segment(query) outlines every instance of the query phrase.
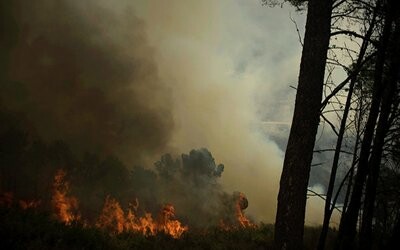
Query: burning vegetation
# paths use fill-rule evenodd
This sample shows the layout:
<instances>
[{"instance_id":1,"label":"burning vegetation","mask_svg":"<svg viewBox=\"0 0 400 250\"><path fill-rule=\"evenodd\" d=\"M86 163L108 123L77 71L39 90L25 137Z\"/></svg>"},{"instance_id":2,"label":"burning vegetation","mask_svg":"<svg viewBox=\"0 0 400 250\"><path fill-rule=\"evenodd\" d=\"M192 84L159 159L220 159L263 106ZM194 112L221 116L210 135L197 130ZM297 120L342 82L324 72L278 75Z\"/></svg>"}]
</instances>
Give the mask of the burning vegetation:
<instances>
[{"instance_id":1,"label":"burning vegetation","mask_svg":"<svg viewBox=\"0 0 400 250\"><path fill-rule=\"evenodd\" d=\"M66 172L63 170L58 170L54 178L53 188L52 205L55 214L59 220L67 225L71 224L73 221L82 222L86 225L98 227L112 233L133 232L137 232L147 236L156 234L161 232L178 239L184 232L188 231L189 227L183 224L176 218L174 205L170 204L164 204L158 213L157 217L153 217L152 213L145 211L142 216L138 216L139 206L139 200L136 198L134 203L129 203L128 207L125 211L117 200L108 195L106 196L102 210L96 221L92 224L81 217L78 208L78 199L70 194L69 183L66 179ZM221 227L226 230L232 230L238 227L254 227L255 225L244 215L243 210L247 208L248 202L243 193L235 192L232 197L236 219L236 221L232 221L221 219ZM218 169L222 172L222 164ZM184 159L188 160L191 158L185 156ZM157 166L161 167L160 161ZM213 176L220 176L220 173Z\"/></svg>"},{"instance_id":2,"label":"burning vegetation","mask_svg":"<svg viewBox=\"0 0 400 250\"><path fill-rule=\"evenodd\" d=\"M72 159L67 159L68 163L75 162L81 168L68 168L66 163L64 168L53 170L54 176L48 178L50 183L46 184L37 180L32 187L41 190L40 185L53 187L49 194L39 193L27 199L17 200L17 196L27 197L31 191L28 186L25 191L22 187L15 192L2 192L0 198L0 206L9 208L16 207L51 212L57 220L68 226L74 224L80 224L86 227L101 229L111 234L130 233L137 233L147 236L154 236L160 233L168 235L174 238L179 238L188 230L201 231L217 227L226 231L256 227L243 213L249 203L243 193L237 192L230 194L223 191L218 181L222 175L224 168L223 164L216 165L210 152L205 149L193 150L188 154L183 154L180 159L174 159L168 153L155 163L153 169L149 168L135 167L130 171L119 161L115 158L110 157L100 162L97 157L86 155L83 161ZM61 159L67 155L58 154Z\"/></svg>"},{"instance_id":3,"label":"burning vegetation","mask_svg":"<svg viewBox=\"0 0 400 250\"><path fill-rule=\"evenodd\" d=\"M107 195L101 213L93 226L103 229L111 233L134 232L138 232L144 235L154 235L160 232L167 234L175 238L179 238L184 232L188 230L188 226L184 226L177 220L175 220L175 208L170 204L166 204L160 212L157 220L154 220L151 213L146 212L142 217L137 216L137 212L139 205L138 199L135 200L135 204L131 204L125 213L119 202L115 199ZM69 193L69 184L66 178L66 174L64 170L61 169L56 172L54 179L53 188L52 205L55 214L58 220L68 225L75 221L76 222L81 222L81 217L78 211L78 199ZM89 225L85 220L84 222L85 226Z\"/></svg>"},{"instance_id":4,"label":"burning vegetation","mask_svg":"<svg viewBox=\"0 0 400 250\"><path fill-rule=\"evenodd\" d=\"M122 209L118 201L108 196L105 201L105 203L100 216L95 225L98 227L114 233L131 232L138 232L144 235L154 235L160 232L167 234L175 238L179 238L184 232L188 230L188 226L183 226L180 221L174 219L175 215L175 210L173 206L169 204L165 205L160 212L158 220L154 220L151 213L146 213L141 218L136 215L137 206L131 206L125 213Z\"/></svg>"},{"instance_id":5,"label":"burning vegetation","mask_svg":"<svg viewBox=\"0 0 400 250\"><path fill-rule=\"evenodd\" d=\"M69 183L65 179L66 173L61 169L56 172L53 185L52 205L55 211L55 213L59 220L63 222L67 225L74 221L78 221L80 218L78 211L78 200L74 197L69 195Z\"/></svg>"},{"instance_id":6,"label":"burning vegetation","mask_svg":"<svg viewBox=\"0 0 400 250\"><path fill-rule=\"evenodd\" d=\"M241 226L244 227L253 227L255 226L244 214L243 210L247 208L248 206L248 201L244 194L239 192L238 191L237 196L238 196L236 204L236 213L237 219Z\"/></svg>"}]
</instances>

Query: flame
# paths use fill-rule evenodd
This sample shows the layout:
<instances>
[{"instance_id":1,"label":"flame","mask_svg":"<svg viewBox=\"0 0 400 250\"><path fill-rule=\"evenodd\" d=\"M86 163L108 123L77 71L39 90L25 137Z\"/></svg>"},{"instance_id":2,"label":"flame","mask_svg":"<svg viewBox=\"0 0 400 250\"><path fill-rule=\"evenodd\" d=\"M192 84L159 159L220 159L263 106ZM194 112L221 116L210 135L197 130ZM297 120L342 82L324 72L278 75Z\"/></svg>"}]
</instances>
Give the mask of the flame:
<instances>
[{"instance_id":1,"label":"flame","mask_svg":"<svg viewBox=\"0 0 400 250\"><path fill-rule=\"evenodd\" d=\"M66 173L64 170L60 169L56 173L53 184L53 189L52 204L56 215L58 219L66 224L70 224L74 221L78 221L80 218L78 211L78 200L74 197L69 195L69 183L63 179L65 179Z\"/></svg>"},{"instance_id":2,"label":"flame","mask_svg":"<svg viewBox=\"0 0 400 250\"><path fill-rule=\"evenodd\" d=\"M250 227L255 227L256 225L251 222L244 214L243 210L248 207L248 203L247 199L243 193L239 192L238 194L238 198L236 204L236 216L238 223L239 221L240 226L245 228Z\"/></svg>"},{"instance_id":3,"label":"flame","mask_svg":"<svg viewBox=\"0 0 400 250\"><path fill-rule=\"evenodd\" d=\"M174 220L175 216L175 208L170 204L166 204L161 211L161 216L160 214L161 221L160 226L160 230L165 232L165 233L170 235L175 238L179 238L184 232L188 230L188 226L182 226L181 222L177 221L179 220Z\"/></svg>"},{"instance_id":4,"label":"flame","mask_svg":"<svg viewBox=\"0 0 400 250\"><path fill-rule=\"evenodd\" d=\"M102 212L97 221L96 226L114 233L129 232L138 232L144 235L154 235L160 232L166 233L174 238L180 238L184 232L188 231L188 226L184 226L180 221L175 219L175 207L171 204L165 204L158 215L158 219L154 220L151 213L145 213L141 218L136 214L139 206L139 202L136 198L135 203L130 203L130 207L125 213L117 200L108 196L107 195ZM252 227L256 227L245 215L243 211L247 207L248 203L244 193L236 193L235 205L236 225L227 224L221 219L219 227L227 231L238 229L238 227L247 228Z\"/></svg>"},{"instance_id":5,"label":"flame","mask_svg":"<svg viewBox=\"0 0 400 250\"><path fill-rule=\"evenodd\" d=\"M13 192L2 192L4 193L0 193L0 206L10 208L15 205L19 206L20 208L24 210L29 209L33 209L38 208L41 204L41 200L34 200L36 199L28 200L16 200L15 201Z\"/></svg>"},{"instance_id":6,"label":"flame","mask_svg":"<svg viewBox=\"0 0 400 250\"><path fill-rule=\"evenodd\" d=\"M129 232L138 232L147 235L154 235L159 232L163 232L175 238L179 238L184 232L188 230L188 226L182 226L181 222L174 219L175 215L175 209L170 203L164 206L160 213L159 220L155 221L150 213L145 213L143 217L138 217L136 214L139 204L137 199L135 205L131 205L131 207L125 214L117 200L107 197L101 214L96 224L97 227L105 229L115 233L120 233L124 231Z\"/></svg>"},{"instance_id":7,"label":"flame","mask_svg":"<svg viewBox=\"0 0 400 250\"><path fill-rule=\"evenodd\" d=\"M137 198L135 201L125 213L119 202L115 199L107 196L101 213L95 224L96 227L101 228L113 233L132 232L138 232L144 235L154 235L159 232L163 232L170 235L175 238L179 238L184 232L188 230L188 226L184 226L177 220L175 220L175 208L170 204L165 205L161 211L158 220L154 220L151 213L145 213L144 216L140 217L136 215L139 205ZM78 211L78 200L69 194L69 184L65 179L67 173L63 170L58 170L54 178L53 189L52 204L58 219L68 225L75 221L81 220ZM34 201L21 203L25 207L32 207L36 205Z\"/></svg>"},{"instance_id":8,"label":"flame","mask_svg":"<svg viewBox=\"0 0 400 250\"><path fill-rule=\"evenodd\" d=\"M157 229L157 225L155 221L153 219L151 214L149 213L144 213L146 214L142 217L137 217L133 211L129 209L126 222L126 230L128 231L139 232L143 234L144 235L154 235L158 232Z\"/></svg>"},{"instance_id":9,"label":"flame","mask_svg":"<svg viewBox=\"0 0 400 250\"><path fill-rule=\"evenodd\" d=\"M153 219L151 213L145 213L143 217L137 217L136 213L139 207L139 202L137 198L136 197L134 205L133 203L130 204L130 208L128 210L127 217L125 225L126 225L126 230L129 231L139 232L143 234L144 235L155 235L157 232L157 225Z\"/></svg>"},{"instance_id":10,"label":"flame","mask_svg":"<svg viewBox=\"0 0 400 250\"><path fill-rule=\"evenodd\" d=\"M190 229L175 218L175 207L171 204L165 204L160 211L156 219L154 219L151 213L145 212L142 216L138 216L139 203L138 199L131 203L126 211L122 208L119 202L115 199L107 196L105 200L103 208L98 218L95 223L90 225L87 221L84 221L84 226L93 226L104 229L112 233L133 232L140 233L147 236L154 235L161 232L169 235L174 238L179 238ZM61 169L55 173L53 184L53 193L51 201L57 219L69 226L74 221L81 221L81 217L78 211L78 199L70 194L69 182L65 180L66 178L66 172ZM234 192L233 199L235 220L229 219L225 220L221 219L219 225L220 228L227 231L236 230L240 228L258 227L254 224L245 216L243 211L247 208L248 202L244 194L239 192ZM13 206L18 206L23 209L38 208L41 204L41 200L15 200L13 192L2 192L0 195L0 206L11 208Z\"/></svg>"},{"instance_id":11,"label":"flame","mask_svg":"<svg viewBox=\"0 0 400 250\"><path fill-rule=\"evenodd\" d=\"M97 227L103 228L116 233L120 233L124 231L124 226L125 222L124 213L119 203L114 199L107 196L102 212L96 224Z\"/></svg>"}]
</instances>

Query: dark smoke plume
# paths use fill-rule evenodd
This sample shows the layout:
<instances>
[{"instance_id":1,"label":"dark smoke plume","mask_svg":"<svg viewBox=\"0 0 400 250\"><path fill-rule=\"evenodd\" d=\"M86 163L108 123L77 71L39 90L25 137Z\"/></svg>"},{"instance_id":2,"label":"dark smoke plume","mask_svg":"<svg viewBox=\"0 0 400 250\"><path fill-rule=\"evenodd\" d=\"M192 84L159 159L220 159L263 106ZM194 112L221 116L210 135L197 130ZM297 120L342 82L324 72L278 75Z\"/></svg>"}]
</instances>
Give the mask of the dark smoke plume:
<instances>
[{"instance_id":1,"label":"dark smoke plume","mask_svg":"<svg viewBox=\"0 0 400 250\"><path fill-rule=\"evenodd\" d=\"M93 151L102 154L115 154L125 161L136 163L162 151L168 141L173 124L170 109L170 92L160 81L152 55L152 49L147 45L143 22L130 11L126 11L124 17L116 16L112 11L96 5L96 1L49 1L45 0L31 1L18 1L3 2L1 49L3 55L1 65L3 66L0 89L0 107L25 119L33 132L47 140L61 139L72 145L74 150L83 151Z\"/></svg>"}]
</instances>

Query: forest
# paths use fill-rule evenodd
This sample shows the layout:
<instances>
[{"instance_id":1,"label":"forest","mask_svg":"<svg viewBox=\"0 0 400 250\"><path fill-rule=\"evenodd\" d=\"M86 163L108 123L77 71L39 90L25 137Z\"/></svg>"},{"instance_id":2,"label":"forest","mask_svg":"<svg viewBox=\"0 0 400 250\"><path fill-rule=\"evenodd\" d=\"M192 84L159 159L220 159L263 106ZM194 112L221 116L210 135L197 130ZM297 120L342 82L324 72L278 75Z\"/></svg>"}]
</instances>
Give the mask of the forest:
<instances>
[{"instance_id":1,"label":"forest","mask_svg":"<svg viewBox=\"0 0 400 250\"><path fill-rule=\"evenodd\" d=\"M224 177L237 169L225 162L220 163L211 146L199 145L182 152L170 143L174 138L172 131L178 127L173 109L174 100L173 87L166 86L157 65L156 54L146 36L146 25L139 17L128 13L126 26L116 28L117 18L107 14L107 10L88 1L87 6L61 1L57 4L42 0L37 3L17 0L0 2L0 249L290 249L347 250L400 249L400 5L398 0L261 0L257 2L258 8L280 8L287 5L306 16L304 34L294 19L301 55L295 93L292 119L279 173L275 221L263 222L251 213L252 200L232 183L233 189L225 189ZM321 199L323 206L319 208L323 216L319 225L306 225L306 213L311 198ZM329 170L324 175L326 181L321 192L312 190L310 176L321 167ZM89 21L77 15L84 8ZM239 137L225 144L242 144ZM273 195L267 190L254 190L266 196ZM189 109L182 99L178 106ZM46 9L49 16L42 17ZM236 157L249 157L244 153Z\"/></svg>"}]
</instances>

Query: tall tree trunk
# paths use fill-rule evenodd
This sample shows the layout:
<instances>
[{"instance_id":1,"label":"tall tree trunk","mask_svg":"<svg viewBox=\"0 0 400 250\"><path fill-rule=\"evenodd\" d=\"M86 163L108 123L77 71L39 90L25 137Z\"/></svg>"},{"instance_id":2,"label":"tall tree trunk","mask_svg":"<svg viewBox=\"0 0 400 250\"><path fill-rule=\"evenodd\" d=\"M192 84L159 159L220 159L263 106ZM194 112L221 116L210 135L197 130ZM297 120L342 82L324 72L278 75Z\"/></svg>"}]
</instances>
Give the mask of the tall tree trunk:
<instances>
[{"instance_id":1,"label":"tall tree trunk","mask_svg":"<svg viewBox=\"0 0 400 250\"><path fill-rule=\"evenodd\" d=\"M387 87L384 92L383 99L382 97L381 111L376 131L376 134L373 145L373 149L369 163L369 168L370 172L368 176L363 211L362 223L360 230L360 238L359 243L360 249L368 250L372 248L372 222L375 204L376 191L380 169L385 137L390 125L389 120L389 116L391 112L392 105L396 91L396 87L400 70L400 61L399 59L400 55L399 51L400 37L400 30L398 26L399 22L398 21L396 27L392 41L392 49L390 55L391 55Z\"/></svg>"},{"instance_id":2,"label":"tall tree trunk","mask_svg":"<svg viewBox=\"0 0 400 250\"><path fill-rule=\"evenodd\" d=\"M296 98L294 114L284 161L283 170L281 177L275 228L275 245L276 249L298 249L302 247L307 189L316 133L318 128L324 78L327 50L328 50L330 34L330 24L332 8L332 0L310 0L308 3L308 10L305 35L300 68L299 80Z\"/></svg>"},{"instance_id":3,"label":"tall tree trunk","mask_svg":"<svg viewBox=\"0 0 400 250\"><path fill-rule=\"evenodd\" d=\"M326 196L324 211L324 217L320 235L317 250L323 250L325 246L325 243L329 227L329 222L335 206L335 203L332 203L333 192L335 183L339 160L344 134L346 129L347 119L350 109L354 86L356 82L357 78L357 74L354 74L351 79L349 87L348 94L344 109L339 131L331 170L330 178L327 191ZM371 36L375 22L376 14L377 11L375 9L374 15L370 24L368 30L365 35L365 39L363 41L355 67L356 69L360 67L364 58L368 45L368 41Z\"/></svg>"},{"instance_id":4,"label":"tall tree trunk","mask_svg":"<svg viewBox=\"0 0 400 250\"><path fill-rule=\"evenodd\" d=\"M382 35L377 55L377 60L375 66L373 90L372 101L361 147L359 162L356 175L352 194L349 206L347 211L344 215L343 222L340 226L337 244L337 249L352 249L354 248L353 244L356 233L356 229L359 211L361 206L361 201L364 184L368 173L368 163L371 145L375 129L376 121L379 114L379 108L384 87L382 82L383 70L386 57L386 52L388 41L390 35L393 18L392 11L390 7L391 3L397 0L389 0L389 6L386 5L387 13Z\"/></svg>"}]
</instances>

